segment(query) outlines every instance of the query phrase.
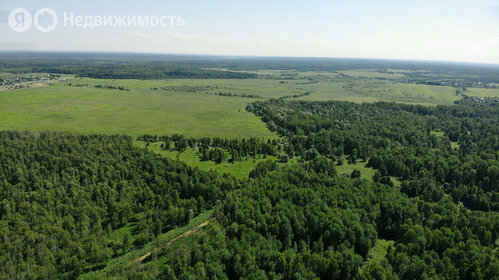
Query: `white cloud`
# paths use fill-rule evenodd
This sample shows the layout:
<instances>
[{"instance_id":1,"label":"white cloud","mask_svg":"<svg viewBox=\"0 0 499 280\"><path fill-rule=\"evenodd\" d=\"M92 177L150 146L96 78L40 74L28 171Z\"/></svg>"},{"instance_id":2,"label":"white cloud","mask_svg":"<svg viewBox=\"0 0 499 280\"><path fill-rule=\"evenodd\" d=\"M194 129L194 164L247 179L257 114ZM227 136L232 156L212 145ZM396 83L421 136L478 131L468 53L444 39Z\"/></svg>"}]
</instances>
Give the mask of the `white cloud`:
<instances>
[{"instance_id":1,"label":"white cloud","mask_svg":"<svg viewBox=\"0 0 499 280\"><path fill-rule=\"evenodd\" d=\"M130 34L131 37L137 37L142 38L153 37L153 34L148 33L132 32Z\"/></svg>"},{"instance_id":2,"label":"white cloud","mask_svg":"<svg viewBox=\"0 0 499 280\"><path fill-rule=\"evenodd\" d=\"M175 39L190 40L195 39L199 39L202 37L186 34L187 33L177 32L169 32L170 31L162 33L167 37Z\"/></svg>"}]
</instances>

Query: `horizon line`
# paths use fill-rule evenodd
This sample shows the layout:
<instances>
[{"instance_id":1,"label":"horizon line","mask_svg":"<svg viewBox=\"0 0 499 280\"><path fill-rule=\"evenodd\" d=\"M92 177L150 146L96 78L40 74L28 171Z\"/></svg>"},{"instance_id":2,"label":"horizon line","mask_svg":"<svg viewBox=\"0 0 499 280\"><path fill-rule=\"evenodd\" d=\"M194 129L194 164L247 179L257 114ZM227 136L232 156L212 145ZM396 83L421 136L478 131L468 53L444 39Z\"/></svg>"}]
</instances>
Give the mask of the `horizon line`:
<instances>
[{"instance_id":1,"label":"horizon line","mask_svg":"<svg viewBox=\"0 0 499 280\"><path fill-rule=\"evenodd\" d=\"M289 59L340 59L384 61L407 62L434 63L464 64L480 65L485 66L495 66L499 67L499 63L491 62L462 61L444 60L418 59L385 58L355 57L337 57L315 56L283 56L261 55L243 55L245 54L237 55L213 54L185 53L152 52L117 51L106 51L84 50L0 50L0 53L82 53L93 54L91 53L100 54L122 54L145 55L193 56L197 56L235 58L257 58L270 59L274 58Z\"/></svg>"}]
</instances>

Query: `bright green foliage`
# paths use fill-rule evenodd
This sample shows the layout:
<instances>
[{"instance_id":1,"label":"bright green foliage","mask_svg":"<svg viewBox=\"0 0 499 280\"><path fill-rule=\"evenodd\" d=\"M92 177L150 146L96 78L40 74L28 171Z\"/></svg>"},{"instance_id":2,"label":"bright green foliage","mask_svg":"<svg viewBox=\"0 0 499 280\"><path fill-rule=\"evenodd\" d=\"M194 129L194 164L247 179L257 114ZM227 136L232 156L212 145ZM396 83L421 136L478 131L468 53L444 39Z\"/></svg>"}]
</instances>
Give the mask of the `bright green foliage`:
<instances>
[{"instance_id":1,"label":"bright green foliage","mask_svg":"<svg viewBox=\"0 0 499 280\"><path fill-rule=\"evenodd\" d=\"M228 194L216 216L221 226L213 225L199 234L159 252L142 267L136 266L126 270L117 271L115 275L153 279L186 279L190 278L247 279L422 279L428 278L447 279L492 279L499 267L491 242L497 235L496 229L499 216L496 212L485 213L457 207L452 201L446 200L436 204L408 198L393 187L332 175L318 164L290 166L271 173L265 177L248 182L244 187ZM384 243L379 239L392 240Z\"/></svg>"},{"instance_id":2,"label":"bright green foliage","mask_svg":"<svg viewBox=\"0 0 499 280\"><path fill-rule=\"evenodd\" d=\"M411 197L420 197L428 201L439 201L450 195L456 203L460 202L470 209L486 211L499 211L498 191L499 183L499 103L495 101L480 101L464 100L453 106L444 106L430 107L388 103L357 104L344 102L294 102L274 100L249 104L248 110L255 112L267 123L269 128L288 138L288 146L283 149L306 160L322 155L336 161L349 161L340 165L339 170L347 170L359 160L367 163L366 167L370 167L380 172L374 180L394 186L391 176L401 180L401 190ZM459 142L459 149L453 148L451 142ZM441 131L440 135L433 131Z\"/></svg>"},{"instance_id":3,"label":"bright green foliage","mask_svg":"<svg viewBox=\"0 0 499 280\"><path fill-rule=\"evenodd\" d=\"M231 178L221 178L217 174L199 171L177 161L169 160L133 146L131 138L123 136L86 136L58 133L0 132L0 139L0 259L0 278L56 279L71 279L89 269L94 269L113 258L124 254L131 249L138 248L155 239L157 235L188 223L190 217L213 207L216 201L224 197L223 193L238 184ZM113 230L123 227L129 223L134 223L134 229L119 241L113 238Z\"/></svg>"}]
</instances>

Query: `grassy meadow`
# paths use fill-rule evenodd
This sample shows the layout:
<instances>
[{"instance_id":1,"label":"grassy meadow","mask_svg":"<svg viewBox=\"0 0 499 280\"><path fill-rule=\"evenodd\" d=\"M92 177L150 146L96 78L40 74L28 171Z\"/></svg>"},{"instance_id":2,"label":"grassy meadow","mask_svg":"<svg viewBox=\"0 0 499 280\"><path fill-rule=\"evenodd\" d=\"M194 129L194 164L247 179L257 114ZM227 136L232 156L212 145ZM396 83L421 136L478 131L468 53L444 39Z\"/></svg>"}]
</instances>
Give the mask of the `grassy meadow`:
<instances>
[{"instance_id":1,"label":"grassy meadow","mask_svg":"<svg viewBox=\"0 0 499 280\"><path fill-rule=\"evenodd\" d=\"M261 71L262 79L202 79L128 80L75 78L62 82L56 82L43 87L5 91L0 92L0 130L29 130L36 131L51 130L84 133L126 134L134 137L143 134L168 135L178 133L193 137L212 136L236 138L241 137L253 137L272 138L278 136L268 130L264 123L255 116L245 110L246 105L251 102L273 98L285 97L292 99L315 101L338 100L356 102L370 102L383 101L430 105L449 105L460 98L453 87L398 83L395 78L403 76L403 71L392 74L358 70L341 73L283 71ZM499 89L482 89L473 88L468 90L469 96L486 97L499 97ZM391 78L384 80L375 77Z\"/></svg>"},{"instance_id":2,"label":"grassy meadow","mask_svg":"<svg viewBox=\"0 0 499 280\"><path fill-rule=\"evenodd\" d=\"M387 80L355 79L347 79L343 80L323 81L309 96L299 97L303 100L314 101L320 101L337 100L355 102L374 102L381 101L428 105L451 105L455 100L459 100L459 97L455 95L455 89L451 87L441 86L435 86L419 84L413 84L395 83Z\"/></svg>"},{"instance_id":3,"label":"grassy meadow","mask_svg":"<svg viewBox=\"0 0 499 280\"><path fill-rule=\"evenodd\" d=\"M32 130L36 131L51 130L85 133L124 134L135 136L142 134L156 134L165 135L176 133L193 136L247 137L256 136L270 138L275 137L257 117L245 110L245 106L254 99L237 97L229 97L200 94L151 90L151 86L159 86L160 81L121 80L113 84L129 88L130 92L114 89L100 89L93 87L71 87L61 83L51 86L11 91L0 93L0 130ZM113 82L87 79L77 79L79 83L109 84Z\"/></svg>"},{"instance_id":4,"label":"grassy meadow","mask_svg":"<svg viewBox=\"0 0 499 280\"><path fill-rule=\"evenodd\" d=\"M134 141L134 145L141 148L145 148L158 154L173 159L177 159L185 163L190 166L198 168L205 171L215 171L221 174L229 174L237 178L242 179L248 178L251 171L255 168L257 164L268 159L277 160L277 157L271 156L254 158L250 157L244 160L233 163L228 162L227 160L219 164L212 161L202 161L197 153L196 149L188 149L181 153L174 151L169 151L161 149L161 142L149 143L149 146L146 146L146 142L140 141ZM296 158L289 160L289 163L296 163ZM227 153L228 160L231 156Z\"/></svg>"}]
</instances>

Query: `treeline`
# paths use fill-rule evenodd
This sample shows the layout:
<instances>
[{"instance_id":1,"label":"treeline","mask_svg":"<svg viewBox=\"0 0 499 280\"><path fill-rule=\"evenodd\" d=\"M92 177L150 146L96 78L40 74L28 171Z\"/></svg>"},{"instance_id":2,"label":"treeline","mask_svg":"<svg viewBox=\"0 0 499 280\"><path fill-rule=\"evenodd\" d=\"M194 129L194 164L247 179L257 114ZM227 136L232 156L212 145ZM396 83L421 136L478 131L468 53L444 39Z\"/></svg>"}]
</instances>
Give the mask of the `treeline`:
<instances>
[{"instance_id":1,"label":"treeline","mask_svg":"<svg viewBox=\"0 0 499 280\"><path fill-rule=\"evenodd\" d=\"M100 88L107 89L114 89L124 91L129 91L131 90L122 86L103 85L94 85L95 89L96 88L102 89ZM89 87L89 85L87 84L73 83L69 83L65 85L71 87Z\"/></svg>"},{"instance_id":2,"label":"treeline","mask_svg":"<svg viewBox=\"0 0 499 280\"><path fill-rule=\"evenodd\" d=\"M292 98L297 98L301 97L308 96L312 93L309 91L299 94L291 95L289 95L284 96L277 98L281 100Z\"/></svg>"},{"instance_id":3,"label":"treeline","mask_svg":"<svg viewBox=\"0 0 499 280\"><path fill-rule=\"evenodd\" d=\"M227 92L205 92L200 94L210 95L214 95L228 97L237 97L246 98L259 99L263 99L263 97L259 95L251 94L238 94Z\"/></svg>"},{"instance_id":4,"label":"treeline","mask_svg":"<svg viewBox=\"0 0 499 280\"><path fill-rule=\"evenodd\" d=\"M499 67L494 65L478 64L430 62L404 61L369 59L313 58L285 58L281 57L257 58L209 56L135 54L83 53L37 53L15 52L1 52L0 58L1 71L15 73L43 73L72 74L85 77L113 79L132 79L195 78L248 79L259 78L257 74L247 71L270 70L315 71L333 72L349 70L382 69L405 70L404 74L410 77L401 80L410 83L414 82L455 84L463 83L463 85L480 86L484 84L499 83ZM291 74L290 79L297 77ZM229 70L216 70L216 68Z\"/></svg>"},{"instance_id":5,"label":"treeline","mask_svg":"<svg viewBox=\"0 0 499 280\"><path fill-rule=\"evenodd\" d=\"M215 95L229 97L236 97L249 98L258 99L262 99L263 97L258 95L252 94L239 94L223 92L213 92L215 93L206 92L205 94L211 95Z\"/></svg>"},{"instance_id":6,"label":"treeline","mask_svg":"<svg viewBox=\"0 0 499 280\"><path fill-rule=\"evenodd\" d=\"M165 86L160 88L161 90L178 92L185 93L203 93L207 95L215 95L229 97L238 97L247 98L262 99L263 97L253 94L238 94L229 92L215 91L221 89L230 90L231 88L215 86L188 86L184 85L182 86ZM152 90L159 90L155 86Z\"/></svg>"},{"instance_id":7,"label":"treeline","mask_svg":"<svg viewBox=\"0 0 499 280\"><path fill-rule=\"evenodd\" d=\"M110 260L150 241L158 234L187 223L191 217L213 207L217 200L223 199L225 192L234 188L239 183L232 178L193 169L180 162L169 160L133 146L131 138L124 136L105 136L99 135L87 136L59 133L0 132L0 253L0 279L73 279L83 272L106 263ZM111 238L113 231L129 224L136 224L135 230L120 241Z\"/></svg>"},{"instance_id":8,"label":"treeline","mask_svg":"<svg viewBox=\"0 0 499 280\"><path fill-rule=\"evenodd\" d=\"M144 135L139 136L136 140L152 143L161 142L161 148L165 150L174 151L181 153L189 149L195 149L201 160L210 160L217 163L221 163L228 159L231 162L241 161L250 157L256 158L258 157L277 156L279 152L282 152L283 146L277 139L269 139L265 140L260 138L250 137L252 138L231 139L216 137L204 137L198 138L192 137L188 137L178 134L174 134L170 136Z\"/></svg>"},{"instance_id":9,"label":"treeline","mask_svg":"<svg viewBox=\"0 0 499 280\"><path fill-rule=\"evenodd\" d=\"M258 78L258 74L226 71L204 70L194 68L180 67L173 65L157 66L148 64L142 65L133 65L124 65L92 66L70 67L63 66L61 67L33 68L28 72L42 73L73 74L82 77L101 79L186 79L253 79Z\"/></svg>"},{"instance_id":10,"label":"treeline","mask_svg":"<svg viewBox=\"0 0 499 280\"><path fill-rule=\"evenodd\" d=\"M118 86L106 85L102 86L104 85L94 85L95 88L113 89L115 89L123 91L129 91L131 90L122 86Z\"/></svg>"},{"instance_id":11,"label":"treeline","mask_svg":"<svg viewBox=\"0 0 499 280\"><path fill-rule=\"evenodd\" d=\"M170 60L162 58L158 59L152 59L146 55L137 55L122 56L111 54L106 55L88 54L72 54L68 55L62 54L46 54L42 55L34 53L10 53L8 54L0 53L0 62L2 71L18 74L37 73L72 74L81 77L85 77L101 79L172 79L176 78L185 79L256 79L260 76L254 73L208 69L210 65L194 59L193 61L181 61L174 59Z\"/></svg>"},{"instance_id":12,"label":"treeline","mask_svg":"<svg viewBox=\"0 0 499 280\"><path fill-rule=\"evenodd\" d=\"M495 255L494 245L498 232L498 213L473 211L457 206L449 199L436 203L415 199L410 199L395 188L362 180L355 180L335 175L334 163L320 156L305 164L289 166L248 182L243 187L228 194L216 216L217 222L174 245L161 250L152 255L147 263L110 273L107 277L162 279L494 279L497 275L499 263ZM369 261L369 252L380 239L392 240L394 244L381 254L380 261Z\"/></svg>"},{"instance_id":13,"label":"treeline","mask_svg":"<svg viewBox=\"0 0 499 280\"><path fill-rule=\"evenodd\" d=\"M456 203L460 202L470 209L487 211L491 210L499 211L499 102L485 102L463 101L453 106L428 107L388 103L358 104L343 102L288 102L280 100L265 101L249 104L247 109L261 117L271 130L276 131L287 138L288 144L283 148L290 157L299 156L305 160L311 160L320 155L340 161L343 156L347 156L350 163L361 160L378 171L377 178L392 176L398 177L402 182L402 190L412 197L420 196L430 201L439 201L450 194ZM435 131L445 132L443 137L435 135Z\"/></svg>"}]
</instances>

